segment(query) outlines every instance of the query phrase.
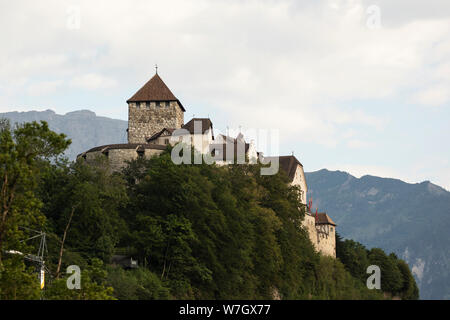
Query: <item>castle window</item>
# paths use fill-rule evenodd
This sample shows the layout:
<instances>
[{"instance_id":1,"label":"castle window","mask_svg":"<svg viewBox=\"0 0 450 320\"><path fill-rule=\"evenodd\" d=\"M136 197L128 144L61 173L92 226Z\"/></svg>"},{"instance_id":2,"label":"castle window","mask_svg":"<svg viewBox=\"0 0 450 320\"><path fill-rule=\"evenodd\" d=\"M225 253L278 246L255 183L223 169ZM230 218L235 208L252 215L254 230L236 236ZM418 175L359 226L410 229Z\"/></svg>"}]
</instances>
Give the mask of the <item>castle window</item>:
<instances>
[{"instance_id":1,"label":"castle window","mask_svg":"<svg viewBox=\"0 0 450 320\"><path fill-rule=\"evenodd\" d=\"M169 143L169 139L165 139L164 142L165 145L168 145Z\"/></svg>"},{"instance_id":2,"label":"castle window","mask_svg":"<svg viewBox=\"0 0 450 320\"><path fill-rule=\"evenodd\" d=\"M148 100L146 103L146 108L149 109L150 107L150 103Z\"/></svg>"},{"instance_id":3,"label":"castle window","mask_svg":"<svg viewBox=\"0 0 450 320\"><path fill-rule=\"evenodd\" d=\"M170 107L170 102L166 102L165 105L167 108Z\"/></svg>"},{"instance_id":4,"label":"castle window","mask_svg":"<svg viewBox=\"0 0 450 320\"><path fill-rule=\"evenodd\" d=\"M138 150L137 153L139 158L143 158L145 153L145 151L143 150Z\"/></svg>"},{"instance_id":5,"label":"castle window","mask_svg":"<svg viewBox=\"0 0 450 320\"><path fill-rule=\"evenodd\" d=\"M140 106L140 102L136 102L135 104L137 109L138 108L139 110Z\"/></svg>"},{"instance_id":6,"label":"castle window","mask_svg":"<svg viewBox=\"0 0 450 320\"><path fill-rule=\"evenodd\" d=\"M156 108L160 108L160 103L158 100L156 103Z\"/></svg>"}]
</instances>

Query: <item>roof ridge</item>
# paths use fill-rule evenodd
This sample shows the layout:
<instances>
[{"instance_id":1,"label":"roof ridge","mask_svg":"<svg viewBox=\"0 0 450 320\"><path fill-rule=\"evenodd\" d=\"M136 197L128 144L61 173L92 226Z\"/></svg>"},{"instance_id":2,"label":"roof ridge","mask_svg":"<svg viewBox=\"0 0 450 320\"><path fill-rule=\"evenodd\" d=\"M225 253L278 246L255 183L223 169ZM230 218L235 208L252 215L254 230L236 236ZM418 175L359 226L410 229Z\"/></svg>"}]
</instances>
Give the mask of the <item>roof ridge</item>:
<instances>
[{"instance_id":1,"label":"roof ridge","mask_svg":"<svg viewBox=\"0 0 450 320\"><path fill-rule=\"evenodd\" d=\"M127 100L127 103L132 102L162 101L177 101L184 112L185 110L181 103L175 96L157 73L152 78L145 83L132 97Z\"/></svg>"}]
</instances>

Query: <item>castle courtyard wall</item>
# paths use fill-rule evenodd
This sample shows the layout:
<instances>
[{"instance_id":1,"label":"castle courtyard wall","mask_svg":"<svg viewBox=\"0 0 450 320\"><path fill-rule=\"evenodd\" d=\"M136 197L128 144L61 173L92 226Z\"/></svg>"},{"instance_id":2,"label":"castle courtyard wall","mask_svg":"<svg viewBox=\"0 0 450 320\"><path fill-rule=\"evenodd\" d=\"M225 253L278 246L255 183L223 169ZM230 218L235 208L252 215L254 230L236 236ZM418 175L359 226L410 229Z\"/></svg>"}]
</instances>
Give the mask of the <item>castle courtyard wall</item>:
<instances>
[{"instance_id":1,"label":"castle courtyard wall","mask_svg":"<svg viewBox=\"0 0 450 320\"><path fill-rule=\"evenodd\" d=\"M91 163L100 157L107 158L111 171L119 171L127 165L125 161L130 161L138 159L138 153L135 147L129 149L109 149L106 154L101 151L87 152L86 155L86 161ZM145 149L144 153L144 157L148 159L156 155L160 154L165 150L153 149Z\"/></svg>"}]
</instances>

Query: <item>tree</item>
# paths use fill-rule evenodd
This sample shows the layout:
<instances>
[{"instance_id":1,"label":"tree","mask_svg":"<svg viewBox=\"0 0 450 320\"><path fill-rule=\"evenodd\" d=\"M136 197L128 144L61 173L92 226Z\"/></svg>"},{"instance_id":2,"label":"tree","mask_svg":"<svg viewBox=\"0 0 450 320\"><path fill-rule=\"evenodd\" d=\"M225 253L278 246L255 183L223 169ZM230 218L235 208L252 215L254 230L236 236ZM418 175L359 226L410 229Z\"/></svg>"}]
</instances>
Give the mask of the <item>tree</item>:
<instances>
[{"instance_id":1,"label":"tree","mask_svg":"<svg viewBox=\"0 0 450 320\"><path fill-rule=\"evenodd\" d=\"M22 257L14 257L10 254L5 258L5 252L17 251L28 254L32 248L24 242L24 228L27 227L42 230L46 218L41 212L42 203L36 196L35 192L36 182L40 168L57 159L68 146L70 142L64 134L57 134L49 129L47 123L42 121L41 123L34 122L17 125L13 131L7 120L0 120L0 279L0 289L3 299L17 299L36 298L36 285L29 280L37 277L32 274L32 268L26 267ZM20 288L20 290L11 290L11 288ZM12 274L17 277L11 278Z\"/></svg>"},{"instance_id":2,"label":"tree","mask_svg":"<svg viewBox=\"0 0 450 320\"><path fill-rule=\"evenodd\" d=\"M400 292L402 299L411 300L415 300L419 299L419 294L417 286L414 278L406 262L402 260L398 259L400 260L397 260L397 266L400 271L402 275L402 286L400 290Z\"/></svg>"},{"instance_id":3,"label":"tree","mask_svg":"<svg viewBox=\"0 0 450 320\"><path fill-rule=\"evenodd\" d=\"M108 284L114 288L114 297L121 300L143 300L166 299L170 299L169 289L165 286L158 275L145 268L139 268L135 270L125 270L120 267L110 267L108 270L108 276L107 280Z\"/></svg>"},{"instance_id":4,"label":"tree","mask_svg":"<svg viewBox=\"0 0 450 320\"><path fill-rule=\"evenodd\" d=\"M140 159L132 162L123 172L128 185L129 201L122 214L127 223L130 234L121 240L121 246L134 247L141 263L153 276L158 275L163 287L168 288L173 298L224 299L272 299L275 291L284 299L315 298L381 298L380 292L370 292L361 281L352 277L342 264L331 259L322 259L314 248L301 224L304 214L304 209L299 200L300 190L289 185L287 177L282 172L273 176L259 176L260 166L234 165L222 167L211 165L175 165L170 158L170 153L163 153L158 157L147 160ZM124 297L126 292L136 297L138 292L133 280L126 284L123 279L129 276L130 272L115 275L113 282L121 289L120 297ZM148 297L158 296L152 293Z\"/></svg>"},{"instance_id":5,"label":"tree","mask_svg":"<svg viewBox=\"0 0 450 320\"><path fill-rule=\"evenodd\" d=\"M88 267L81 272L81 289L67 289L67 277L65 278L55 279L51 285L49 285L45 292L45 299L52 300L113 300L115 299L113 295L114 289L107 285L107 278L108 274L103 265L103 261L94 257Z\"/></svg>"},{"instance_id":6,"label":"tree","mask_svg":"<svg viewBox=\"0 0 450 320\"><path fill-rule=\"evenodd\" d=\"M36 172L39 168L39 162L48 161L58 156L71 144L64 134L57 134L49 129L47 123L43 121L39 125L37 122L27 123L18 126L12 132L8 120L0 120L0 265L2 262L3 250L17 238L17 228L20 223L27 224L42 224L43 218L39 213L40 202L35 197L33 191L35 182Z\"/></svg>"},{"instance_id":7,"label":"tree","mask_svg":"<svg viewBox=\"0 0 450 320\"><path fill-rule=\"evenodd\" d=\"M39 194L44 203L43 211L48 219L48 229L59 238L66 236L64 245L67 250L78 252L86 259L97 257L108 263L120 238L119 233L126 232L124 223L119 214L119 209L127 204L127 198L124 180L118 175L110 173L105 162L101 162L101 165L93 166L78 161L71 164L56 164L48 168L41 175ZM70 220L69 229L67 227Z\"/></svg>"},{"instance_id":8,"label":"tree","mask_svg":"<svg viewBox=\"0 0 450 320\"><path fill-rule=\"evenodd\" d=\"M402 287L402 281L403 277L397 265L397 262L395 256L387 256L382 249L376 248L372 248L369 252L368 256L370 264L379 266L381 270L381 287L382 291L392 293L390 294L394 295L400 291Z\"/></svg>"},{"instance_id":9,"label":"tree","mask_svg":"<svg viewBox=\"0 0 450 320\"><path fill-rule=\"evenodd\" d=\"M345 266L352 276L362 281L366 281L367 275L366 270L369 265L369 261L367 255L367 249L361 244L355 241L347 239L348 240L342 241L340 238L336 237L336 253L337 257Z\"/></svg>"}]
</instances>

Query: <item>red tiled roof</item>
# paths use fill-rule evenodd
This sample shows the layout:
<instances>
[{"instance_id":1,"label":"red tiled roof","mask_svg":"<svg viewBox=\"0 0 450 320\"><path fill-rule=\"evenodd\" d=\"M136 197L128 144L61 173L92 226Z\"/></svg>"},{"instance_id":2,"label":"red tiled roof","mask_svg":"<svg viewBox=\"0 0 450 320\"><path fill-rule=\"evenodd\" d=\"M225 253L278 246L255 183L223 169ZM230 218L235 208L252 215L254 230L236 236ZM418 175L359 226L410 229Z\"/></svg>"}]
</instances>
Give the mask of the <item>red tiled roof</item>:
<instances>
[{"instance_id":1,"label":"red tiled roof","mask_svg":"<svg viewBox=\"0 0 450 320\"><path fill-rule=\"evenodd\" d=\"M337 226L336 225L330 217L325 213L318 213L317 216L317 224L329 224L335 226ZM315 216L315 213L310 213L314 216Z\"/></svg>"},{"instance_id":2,"label":"red tiled roof","mask_svg":"<svg viewBox=\"0 0 450 320\"><path fill-rule=\"evenodd\" d=\"M162 101L177 101L183 111L185 110L181 103L174 95L171 91L159 76L158 74L155 74L147 83L134 94L131 98L127 100L127 103L132 102Z\"/></svg>"}]
</instances>

